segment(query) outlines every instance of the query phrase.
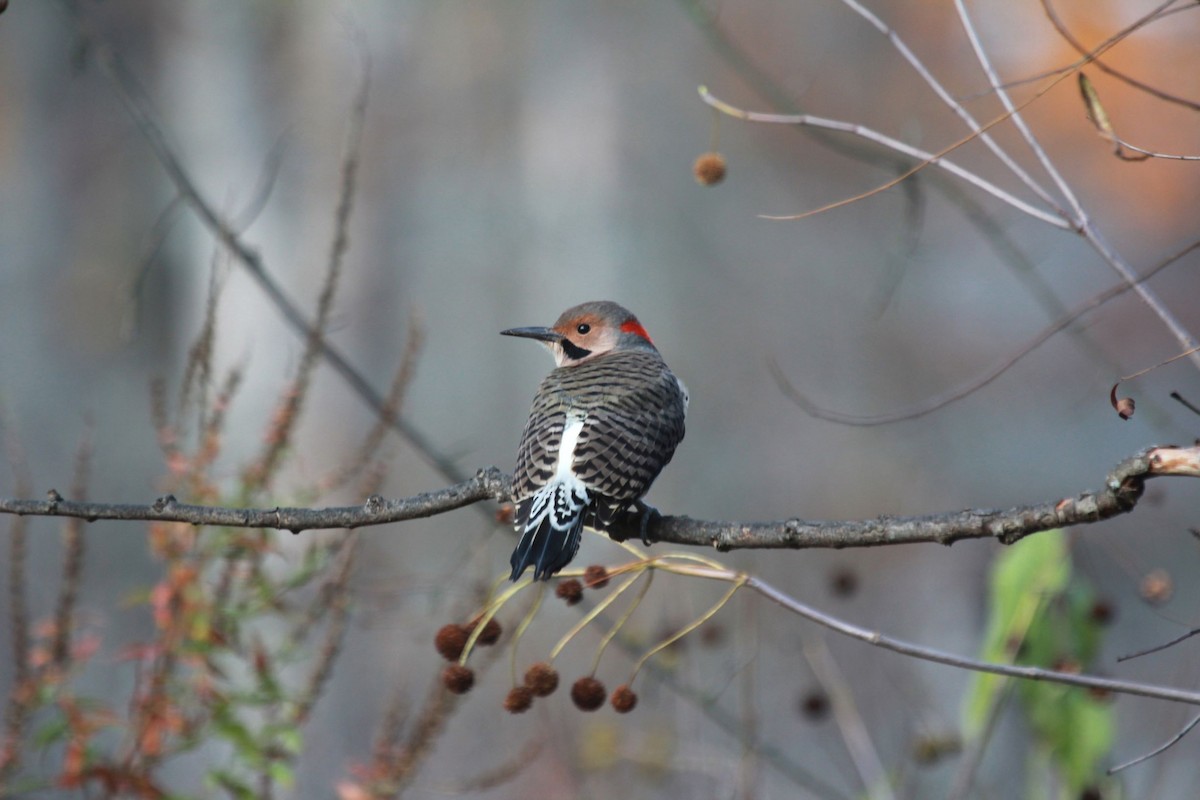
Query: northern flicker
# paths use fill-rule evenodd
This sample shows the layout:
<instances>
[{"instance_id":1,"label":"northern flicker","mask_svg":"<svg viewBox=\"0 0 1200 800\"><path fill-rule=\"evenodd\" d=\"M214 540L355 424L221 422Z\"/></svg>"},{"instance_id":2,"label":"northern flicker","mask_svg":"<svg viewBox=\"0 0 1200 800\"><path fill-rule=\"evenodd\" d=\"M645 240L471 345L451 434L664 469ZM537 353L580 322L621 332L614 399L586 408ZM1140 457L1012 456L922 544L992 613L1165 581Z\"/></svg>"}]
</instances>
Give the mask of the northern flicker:
<instances>
[{"instance_id":1,"label":"northern flicker","mask_svg":"<svg viewBox=\"0 0 1200 800\"><path fill-rule=\"evenodd\" d=\"M539 340L551 350L557 366L539 386L521 441L511 490L516 504L515 524L521 538L510 560L514 582L532 564L535 579L546 579L564 568L576 554L584 525L605 533L614 523L641 517L643 527L651 509L640 501L682 440L688 400L687 388L671 372L635 315L611 301L583 303L564 312L553 326L507 329L501 334Z\"/></svg>"}]
</instances>

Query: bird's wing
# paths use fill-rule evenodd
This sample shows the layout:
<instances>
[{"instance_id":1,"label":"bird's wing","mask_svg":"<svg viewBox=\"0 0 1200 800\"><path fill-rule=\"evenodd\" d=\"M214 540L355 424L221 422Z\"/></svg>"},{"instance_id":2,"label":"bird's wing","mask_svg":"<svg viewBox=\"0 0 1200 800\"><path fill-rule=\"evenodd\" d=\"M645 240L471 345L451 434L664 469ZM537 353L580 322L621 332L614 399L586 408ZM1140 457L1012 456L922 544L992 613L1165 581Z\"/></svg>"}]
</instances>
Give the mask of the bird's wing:
<instances>
[{"instance_id":1,"label":"bird's wing","mask_svg":"<svg viewBox=\"0 0 1200 800\"><path fill-rule=\"evenodd\" d=\"M633 501L643 496L662 469L671 459L677 446L684 436L684 398L678 382L656 355L638 352L621 354L610 359L597 359L596 364L607 370L615 369L612 380L621 382L607 385L602 402L590 403L575 452L573 471L588 488L601 496L617 500ZM606 386L602 376L596 376L595 385Z\"/></svg>"},{"instance_id":2,"label":"bird's wing","mask_svg":"<svg viewBox=\"0 0 1200 800\"><path fill-rule=\"evenodd\" d=\"M554 474L566 418L566 406L551 380L552 374L543 384L535 398L519 445L517 461L513 477L512 492L514 501L518 502L533 495L550 481Z\"/></svg>"}]
</instances>

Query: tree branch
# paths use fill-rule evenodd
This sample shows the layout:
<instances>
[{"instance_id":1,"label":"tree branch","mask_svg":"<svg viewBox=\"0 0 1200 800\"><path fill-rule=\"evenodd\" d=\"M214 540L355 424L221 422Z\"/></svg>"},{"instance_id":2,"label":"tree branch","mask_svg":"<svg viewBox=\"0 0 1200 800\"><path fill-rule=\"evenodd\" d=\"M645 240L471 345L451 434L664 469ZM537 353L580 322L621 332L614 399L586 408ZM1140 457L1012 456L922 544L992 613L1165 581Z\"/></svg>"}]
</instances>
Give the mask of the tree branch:
<instances>
[{"instance_id":1,"label":"tree branch","mask_svg":"<svg viewBox=\"0 0 1200 800\"><path fill-rule=\"evenodd\" d=\"M680 545L711 546L722 551L741 549L868 547L921 542L948 544L967 538L992 538L1009 545L1029 535L1051 529L1101 521L1133 510L1142 494L1146 479L1161 476L1200 477L1200 446L1186 447L1152 447L1123 461L1106 477L1103 489L1055 501L1003 510L969 510L911 517L884 516L864 521L808 521L797 519L768 522L711 521L652 513L645 530L647 541ZM81 518L90 522L106 520L175 522L232 527L269 528L297 532L314 529L355 528L433 516L485 500L509 501L510 476L493 467L479 470L473 478L440 490L389 501L375 494L362 505L316 509L295 508L241 509L183 504L169 494L148 505L91 503L65 500L52 488L44 501L0 498L0 513ZM617 540L642 536L640 519L629 519L609 532Z\"/></svg>"}]
</instances>

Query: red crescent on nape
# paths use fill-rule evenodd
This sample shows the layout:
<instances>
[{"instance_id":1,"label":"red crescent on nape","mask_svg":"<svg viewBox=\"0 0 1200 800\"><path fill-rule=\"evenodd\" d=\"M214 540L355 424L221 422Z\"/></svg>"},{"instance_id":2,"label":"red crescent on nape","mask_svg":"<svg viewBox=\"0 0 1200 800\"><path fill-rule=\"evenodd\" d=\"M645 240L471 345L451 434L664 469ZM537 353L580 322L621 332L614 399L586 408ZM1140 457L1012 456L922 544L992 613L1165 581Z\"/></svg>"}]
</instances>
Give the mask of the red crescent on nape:
<instances>
[{"instance_id":1,"label":"red crescent on nape","mask_svg":"<svg viewBox=\"0 0 1200 800\"><path fill-rule=\"evenodd\" d=\"M653 343L649 335L637 319L631 319L621 324L620 331L634 334L639 336L652 344Z\"/></svg>"}]
</instances>

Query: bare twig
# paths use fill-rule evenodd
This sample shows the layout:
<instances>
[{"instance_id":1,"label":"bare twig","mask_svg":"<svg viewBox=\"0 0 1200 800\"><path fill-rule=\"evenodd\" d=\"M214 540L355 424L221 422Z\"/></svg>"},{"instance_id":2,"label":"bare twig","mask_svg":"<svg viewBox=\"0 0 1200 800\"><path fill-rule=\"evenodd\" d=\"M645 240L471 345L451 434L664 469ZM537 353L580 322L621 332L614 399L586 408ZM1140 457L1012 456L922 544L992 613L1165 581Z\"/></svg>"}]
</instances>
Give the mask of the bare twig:
<instances>
[{"instance_id":1,"label":"bare twig","mask_svg":"<svg viewBox=\"0 0 1200 800\"><path fill-rule=\"evenodd\" d=\"M1167 102L1177 104L1200 112L1200 103L1176 96L1133 78L1098 59L1093 63L1099 70L1133 87ZM1047 17L1065 41L1082 55L1086 55L1088 50L1066 27L1049 0L1040 0ZM1196 8L1195 3L1173 9L1160 15Z\"/></svg>"},{"instance_id":2,"label":"bare twig","mask_svg":"<svg viewBox=\"0 0 1200 800\"><path fill-rule=\"evenodd\" d=\"M1071 75L1094 60L1123 39L1164 15L1176 0L1168 0L1104 41L1072 66L1053 77L1030 97L1019 103L1012 102L988 60L968 15L960 0L956 2L964 28L988 77L993 90L1005 105L1005 113L980 126L960 103L949 95L898 36L876 16L854 0L842 0L843 4L855 11L885 36L926 82L971 128L970 133L894 179L863 193L797 215L773 216L767 218L797 220L854 203L893 187L977 137L986 143L1012 172L1071 225L1138 295L1143 302L1161 321L1185 350L1196 347L1197 342L1188 330L1153 291L1138 282L1133 268L1111 246L1091 221L1071 189L1020 117L1019 112ZM987 135L988 130L1009 118L1013 119L1026 141L1069 204L1071 212L1067 212ZM1192 353L1192 361L1200 367L1200 354Z\"/></svg>"},{"instance_id":3,"label":"bare twig","mask_svg":"<svg viewBox=\"0 0 1200 800\"><path fill-rule=\"evenodd\" d=\"M1195 414L1200 415L1200 408L1190 402L1177 391L1172 391L1169 396L1181 404L1186 408Z\"/></svg>"},{"instance_id":4,"label":"bare twig","mask_svg":"<svg viewBox=\"0 0 1200 800\"><path fill-rule=\"evenodd\" d=\"M1111 775L1130 767L1143 762L1160 754L1175 744L1187 735L1200 721L1200 714L1186 724L1178 733L1165 743L1153 750L1134 759L1108 769L1107 774Z\"/></svg>"},{"instance_id":5,"label":"bare twig","mask_svg":"<svg viewBox=\"0 0 1200 800\"><path fill-rule=\"evenodd\" d=\"M1037 667L986 662L955 655L890 637L840 620L804 604L756 577L751 576L745 579L745 588L753 590L791 611L836 632L877 647L924 660L964 669L1030 680L1035 680L1196 705L1200 705L1200 692L1151 685L1074 673L1059 672ZM737 573L716 570L705 576L702 569L690 569L691 574L723 580L732 580Z\"/></svg>"},{"instance_id":6,"label":"bare twig","mask_svg":"<svg viewBox=\"0 0 1200 800\"><path fill-rule=\"evenodd\" d=\"M1119 378L1120 382L1131 380L1180 359L1188 356L1200 350L1200 347L1195 347L1181 353L1177 354L1161 362L1150 367L1145 368L1130 375Z\"/></svg>"},{"instance_id":7,"label":"bare twig","mask_svg":"<svg viewBox=\"0 0 1200 800\"><path fill-rule=\"evenodd\" d=\"M1028 680L1042 681L1089 689L1171 701L1200 706L1200 692L1030 666L989 662L961 656L898 639L852 624L811 607L754 575L721 567L697 563L668 554L650 560L649 566L671 573L726 582L734 587L752 590L790 611L845 636L907 656L968 670Z\"/></svg>"},{"instance_id":8,"label":"bare twig","mask_svg":"<svg viewBox=\"0 0 1200 800\"><path fill-rule=\"evenodd\" d=\"M85 550L82 521L74 517L66 526L62 585L60 589L56 611L51 656L53 663L60 669L67 667L70 661L70 649L71 635L74 625L74 615L81 577ZM90 434L86 434L78 450L72 494L85 499L92 452Z\"/></svg>"},{"instance_id":9,"label":"bare twig","mask_svg":"<svg viewBox=\"0 0 1200 800\"><path fill-rule=\"evenodd\" d=\"M139 329L142 307L142 294L147 280L167 240L169 231L182 205L180 197L176 196L170 200L152 226L145 239L144 249L145 253L131 283L128 297L129 307L124 316L121 327L122 341L128 342Z\"/></svg>"},{"instance_id":10,"label":"bare twig","mask_svg":"<svg viewBox=\"0 0 1200 800\"><path fill-rule=\"evenodd\" d=\"M349 240L348 228L353 205L363 127L368 101L370 81L370 65L365 50L361 50L363 61L360 83L353 102L342 165L341 181L335 217L334 232L326 272L318 302L315 321L308 330L303 354L295 377L288 388L276 413L262 453L245 473L249 489L263 489L278 470L281 457L289 443L307 394L314 368L321 353Z\"/></svg>"},{"instance_id":11,"label":"bare twig","mask_svg":"<svg viewBox=\"0 0 1200 800\"><path fill-rule=\"evenodd\" d=\"M1195 628L1168 641L1142 650L1120 656L1116 660L1121 662L1151 654L1167 649L1195 635L1200 634L1200 628Z\"/></svg>"},{"instance_id":12,"label":"bare twig","mask_svg":"<svg viewBox=\"0 0 1200 800\"><path fill-rule=\"evenodd\" d=\"M1002 711L1013 693L1016 683L1009 682L1000 689L999 694L989 708L983 728L977 736L969 742L960 759L949 790L945 800L962 800L970 796L971 789L988 747L993 740L993 736Z\"/></svg>"},{"instance_id":13,"label":"bare twig","mask_svg":"<svg viewBox=\"0 0 1200 800\"><path fill-rule=\"evenodd\" d=\"M849 133L915 159L923 165L930 164L936 166L1023 212L1045 223L1067 230L1073 229L1071 224L1059 215L1047 212L1020 199L979 175L941 156L947 151L936 154L915 147L862 125L805 114L777 114L748 111L734 106L716 97L706 87L700 86L699 93L704 102L728 116L752 122L806 126ZM916 170L909 170L888 187L897 184Z\"/></svg>"},{"instance_id":14,"label":"bare twig","mask_svg":"<svg viewBox=\"0 0 1200 800\"><path fill-rule=\"evenodd\" d=\"M328 680L341 646L349 614L349 594L347 587L352 571L359 538L357 532L351 532L338 557L338 563L333 573L321 588L324 603L333 609L323 643L318 654L316 662L312 668L305 688L299 695L291 715L293 723L299 726L304 724Z\"/></svg>"},{"instance_id":15,"label":"bare twig","mask_svg":"<svg viewBox=\"0 0 1200 800\"><path fill-rule=\"evenodd\" d=\"M242 241L236 230L222 218L200 192L177 156L141 87L109 45L88 28L75 8L67 5L82 34L88 38L99 65L114 87L130 115L179 194L215 238L222 243L259 286L293 330L307 338L314 328L297 304L291 300L268 270L257 252ZM384 413L386 401L338 349L322 338L318 345L321 356L361 400L376 413ZM463 480L463 472L447 457L439 453L429 440L405 419L397 416L392 426L425 460L445 478L456 481Z\"/></svg>"},{"instance_id":16,"label":"bare twig","mask_svg":"<svg viewBox=\"0 0 1200 800\"><path fill-rule=\"evenodd\" d=\"M876 800L895 797L891 789L887 771L870 736L866 725L858 711L852 691L842 675L842 671L822 638L818 636L803 640L803 654L811 667L814 675L830 697L833 712L844 742L862 782L867 797Z\"/></svg>"},{"instance_id":17,"label":"bare twig","mask_svg":"<svg viewBox=\"0 0 1200 800\"><path fill-rule=\"evenodd\" d=\"M986 131L1001 120L996 120L986 125L981 125L960 102L951 95L908 47L900 36L877 16L855 0L842 0L843 4L861 17L886 38L893 47L910 65L943 103L967 125L971 132L969 139L978 137L1004 165L1007 169L1031 190L1044 203L1065 218L1065 212L1048 192L1029 175Z\"/></svg>"},{"instance_id":18,"label":"bare twig","mask_svg":"<svg viewBox=\"0 0 1200 800\"><path fill-rule=\"evenodd\" d=\"M1159 476L1200 477L1200 445L1189 447L1152 447L1121 462L1107 477L1102 489L1073 497L1005 510L969 510L913 517L886 517L856 521L808 521L797 519L772 522L710 521L678 516L651 515L646 532L651 541L684 545L711 546L722 551L749 548L833 548L882 546L918 542L949 544L969 538L990 538L1009 545L1039 531L1096 522L1133 511L1142 493L1145 480ZM56 494L47 500L0 499L0 513L73 517L89 520L137 520L300 531L313 529L356 528L436 515L484 500L508 501L510 478L495 467L480 470L474 478L441 490L394 500L373 496L360 506L307 509L303 508L241 509L183 504L168 495L149 505L91 503L66 500ZM628 529L618 528L609 532L616 540L641 535L636 523Z\"/></svg>"},{"instance_id":19,"label":"bare twig","mask_svg":"<svg viewBox=\"0 0 1200 800\"><path fill-rule=\"evenodd\" d=\"M179 503L169 494L149 505L109 504L68 501L55 494L47 500L0 500L0 512L42 516L67 516L93 521L107 520L183 522L200 525L287 530L295 532L314 529L353 528L431 516L488 499L508 500L509 478L494 467L478 472L474 478L441 490L392 501L374 495L362 505L321 509L288 508L246 509L204 506Z\"/></svg>"},{"instance_id":20,"label":"bare twig","mask_svg":"<svg viewBox=\"0 0 1200 800\"><path fill-rule=\"evenodd\" d=\"M212 381L213 356L216 333L216 316L228 263L223 248L214 246L209 268L209 277L203 319L199 330L188 349L188 355L183 376L180 381L176 427L183 428L184 416L195 398L199 422L196 429L201 432L205 426L204 415L209 411L208 394Z\"/></svg>"},{"instance_id":21,"label":"bare twig","mask_svg":"<svg viewBox=\"0 0 1200 800\"><path fill-rule=\"evenodd\" d=\"M545 740L541 738L527 740L518 753L498 765L490 767L457 783L444 787L440 787L440 793L450 796L459 797L494 789L512 780L528 767L540 754Z\"/></svg>"},{"instance_id":22,"label":"bare twig","mask_svg":"<svg viewBox=\"0 0 1200 800\"><path fill-rule=\"evenodd\" d=\"M1072 228L1082 231L1086 216L1072 192L1021 120L1019 113L1083 66L1152 19L1156 12L1152 12L1109 39L1066 71L1052 78L1031 96L1018 104L1013 104L1001 87L980 46L964 10L959 6L964 25L980 60L991 81L994 91L1002 98L1006 111L983 125L978 124L958 101L954 100L916 58L899 37L877 18L854 0L841 0L887 36L893 45L911 63L928 85L970 125L971 132L895 178L870 190L799 214L789 215L763 215L765 219L784 220L799 220L852 204L892 188L976 138L984 141L1010 171L1024 182L1048 205L1055 209L1065 220L1070 218L1066 211L1005 152L991 140L987 131L1012 118L1065 197L1069 200L1075 215ZM1100 250L1099 241L1090 236L1089 240ZM1164 310L1151 305L1160 315ZM1168 5L1176 0L1167 0Z\"/></svg>"},{"instance_id":23,"label":"bare twig","mask_svg":"<svg viewBox=\"0 0 1200 800\"><path fill-rule=\"evenodd\" d=\"M385 405L376 417L376 421L361 443L356 454L335 472L320 481L321 486L327 490L341 487L360 473L373 459L383 442L385 435L394 425L401 411L407 391L412 379L423 343L424 337L418 314L410 317L405 347L400 365L394 375L385 400Z\"/></svg>"},{"instance_id":24,"label":"bare twig","mask_svg":"<svg viewBox=\"0 0 1200 800\"><path fill-rule=\"evenodd\" d=\"M990 83L1025 140L1070 206L1076 228L1083 237L1126 283L1131 284L1141 300L1162 322L1186 351L1197 347L1196 339L1151 288L1137 282L1137 277L1132 267L1108 242L1095 226L1065 179L1041 146L1018 112L1028 105L1030 99L1014 106L987 57L962 0L954 0L960 19ZM1165 1L1087 53L1075 69L1051 80L1033 99L1083 66L1094 61L1116 44L1143 27L1161 17L1177 0ZM1192 350L1192 361L1200 368L1200 355Z\"/></svg>"},{"instance_id":25,"label":"bare twig","mask_svg":"<svg viewBox=\"0 0 1200 800\"><path fill-rule=\"evenodd\" d=\"M806 413L814 417L841 424L866 427L887 424L921 417L966 397L991 383L1055 335L1065 329L1081 317L1131 290L1134 284L1122 282L1094 296L1063 315L985 373L947 392L936 395L908 408L876 415L861 415L837 411L819 406L796 388L773 359L768 359L768 367L781 390ZM1137 283L1145 282L1162 270L1200 248L1200 239L1159 263L1138 278Z\"/></svg>"},{"instance_id":26,"label":"bare twig","mask_svg":"<svg viewBox=\"0 0 1200 800\"><path fill-rule=\"evenodd\" d=\"M5 795L8 780L20 766L24 734L33 693L26 684L29 676L29 624L25 576L27 561L27 526L25 518L15 518L9 528L10 538L8 573L9 616L11 631L11 647L12 681L6 706L4 739L0 742L0 797ZM32 487L25 455L14 435L7 435L5 445L14 474L17 491L30 494Z\"/></svg>"}]
</instances>

